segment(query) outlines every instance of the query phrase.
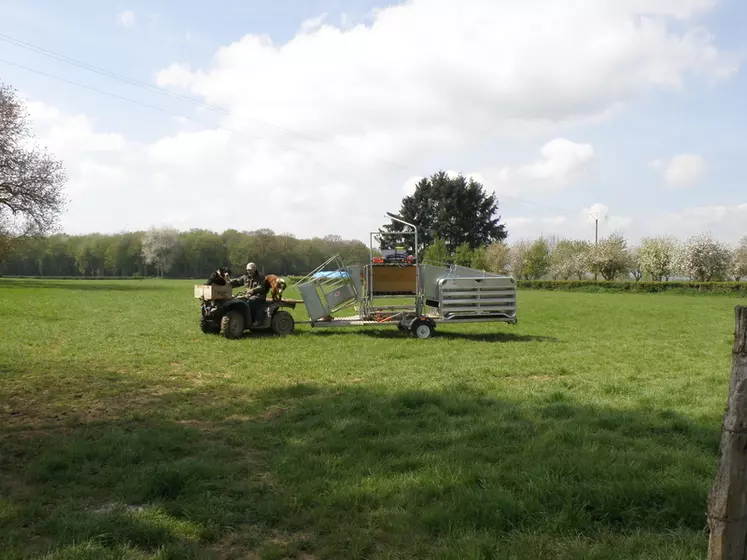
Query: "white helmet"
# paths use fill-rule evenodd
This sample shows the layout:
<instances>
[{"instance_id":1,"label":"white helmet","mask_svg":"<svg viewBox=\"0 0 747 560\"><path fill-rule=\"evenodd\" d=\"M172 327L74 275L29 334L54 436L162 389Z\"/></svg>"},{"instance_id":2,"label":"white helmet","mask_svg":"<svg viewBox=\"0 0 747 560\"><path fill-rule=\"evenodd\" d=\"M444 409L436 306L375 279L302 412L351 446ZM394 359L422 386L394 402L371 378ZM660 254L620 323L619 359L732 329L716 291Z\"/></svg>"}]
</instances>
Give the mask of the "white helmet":
<instances>
[{"instance_id":1,"label":"white helmet","mask_svg":"<svg viewBox=\"0 0 747 560\"><path fill-rule=\"evenodd\" d=\"M256 267L255 263L251 262L249 262L246 266L246 270L252 272L256 271Z\"/></svg>"}]
</instances>

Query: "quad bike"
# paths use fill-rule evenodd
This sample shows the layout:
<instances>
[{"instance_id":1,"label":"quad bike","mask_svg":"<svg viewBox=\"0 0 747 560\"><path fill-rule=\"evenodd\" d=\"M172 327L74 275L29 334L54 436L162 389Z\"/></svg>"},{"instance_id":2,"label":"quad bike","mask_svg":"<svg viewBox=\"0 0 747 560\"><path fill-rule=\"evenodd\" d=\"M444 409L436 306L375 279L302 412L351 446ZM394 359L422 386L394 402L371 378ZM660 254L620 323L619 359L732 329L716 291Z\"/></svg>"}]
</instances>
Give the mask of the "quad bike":
<instances>
[{"instance_id":1,"label":"quad bike","mask_svg":"<svg viewBox=\"0 0 747 560\"><path fill-rule=\"evenodd\" d=\"M296 302L278 301L271 300L251 302L245 297L230 297L230 299L207 299L200 295L201 307L200 328L204 334L219 334L230 339L240 338L246 330L255 331L271 331L279 335L288 335L294 331L295 323L293 316L283 308L295 308ZM255 313L251 313L253 305Z\"/></svg>"}]
</instances>

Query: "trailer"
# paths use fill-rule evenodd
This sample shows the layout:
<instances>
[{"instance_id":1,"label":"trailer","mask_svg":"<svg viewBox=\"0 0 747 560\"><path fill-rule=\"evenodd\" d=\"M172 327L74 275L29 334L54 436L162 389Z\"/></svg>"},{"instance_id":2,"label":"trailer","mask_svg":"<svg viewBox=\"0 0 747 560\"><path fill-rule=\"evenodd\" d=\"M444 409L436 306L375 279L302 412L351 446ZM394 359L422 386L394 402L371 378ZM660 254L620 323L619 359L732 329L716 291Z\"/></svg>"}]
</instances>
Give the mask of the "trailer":
<instances>
[{"instance_id":1,"label":"trailer","mask_svg":"<svg viewBox=\"0 0 747 560\"><path fill-rule=\"evenodd\" d=\"M517 325L516 302L516 281L511 277L451 264L419 262L418 228L391 214L387 216L411 228L402 232L370 232L369 262L364 265L346 265L338 255L333 256L295 284L300 293L309 317L305 323L315 327L354 327L395 326L401 331L422 339L430 338L438 324L501 322ZM386 235L399 237L410 236L414 239L412 255L403 255L399 247L383 257L375 255L374 240Z\"/></svg>"}]
</instances>

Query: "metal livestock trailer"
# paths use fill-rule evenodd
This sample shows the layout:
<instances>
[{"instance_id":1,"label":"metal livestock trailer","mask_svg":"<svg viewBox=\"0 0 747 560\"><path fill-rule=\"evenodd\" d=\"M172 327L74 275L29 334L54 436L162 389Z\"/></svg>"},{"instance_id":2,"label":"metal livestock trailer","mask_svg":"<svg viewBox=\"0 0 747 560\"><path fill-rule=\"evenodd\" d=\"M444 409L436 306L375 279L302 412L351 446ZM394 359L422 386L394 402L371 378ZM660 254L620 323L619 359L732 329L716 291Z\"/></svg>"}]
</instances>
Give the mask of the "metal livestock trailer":
<instances>
[{"instance_id":1,"label":"metal livestock trailer","mask_svg":"<svg viewBox=\"0 0 747 560\"><path fill-rule=\"evenodd\" d=\"M389 214L391 218L411 227L411 231L397 232L372 232L370 236L370 258L368 264L347 266L337 254L295 284L301 295L312 327L341 327L396 326L402 331L421 339L430 338L437 324L484 322L501 322L516 324L516 283L512 277L459 266L420 263L418 256L417 227ZM415 250L412 256L388 258L374 256L374 239L384 235L413 236ZM355 308L355 315L334 316L350 308Z\"/></svg>"}]
</instances>

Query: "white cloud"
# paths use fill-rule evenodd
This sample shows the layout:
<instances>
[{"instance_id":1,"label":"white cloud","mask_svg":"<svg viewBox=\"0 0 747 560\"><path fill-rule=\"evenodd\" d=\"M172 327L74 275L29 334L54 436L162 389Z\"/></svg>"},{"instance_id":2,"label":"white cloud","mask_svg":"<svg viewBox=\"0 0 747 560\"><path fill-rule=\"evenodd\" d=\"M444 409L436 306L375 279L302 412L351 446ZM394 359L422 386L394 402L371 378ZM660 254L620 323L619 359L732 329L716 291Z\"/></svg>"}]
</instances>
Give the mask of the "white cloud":
<instances>
[{"instance_id":1,"label":"white cloud","mask_svg":"<svg viewBox=\"0 0 747 560\"><path fill-rule=\"evenodd\" d=\"M300 29L301 33L311 33L319 29L324 23L327 18L327 14L325 13L318 16L304 21L301 25Z\"/></svg>"},{"instance_id":2,"label":"white cloud","mask_svg":"<svg viewBox=\"0 0 747 560\"><path fill-rule=\"evenodd\" d=\"M656 90L678 90L689 80L723 79L737 68L693 19L711 7L708 0L623 0L615 2L472 0L468 12L459 0L413 0L374 12L366 24L339 26L322 19L302 25L303 31L285 44L274 44L268 36L250 35L217 50L210 64L198 69L191 60L175 62L155 73L156 84L184 92L225 109L219 130L179 130L145 146L93 130L90 120L61 119L55 124L68 130L48 135L70 144L57 146L65 152L68 169L87 162L86 173L71 174L71 188L86 195L75 198L65 224L73 230L140 228L169 219L175 227L246 228L268 227L305 236L335 233L363 239L386 219L383 212L398 208L408 178L430 174L443 165L478 169L485 185L495 181L542 189L560 189L583 177L595 158L592 146L557 137L541 149L538 159L523 166L503 168L487 141L513 141L515 134L542 128L545 139L559 136L561 125L599 120ZM101 207L118 209L104 220ZM121 171L102 174L95 165ZM93 145L109 146L108 151L93 152ZM91 178L97 172L106 190Z\"/></svg>"},{"instance_id":3,"label":"white cloud","mask_svg":"<svg viewBox=\"0 0 747 560\"><path fill-rule=\"evenodd\" d=\"M32 101L26 103L29 115L35 125L35 129L41 137L45 146L57 157L68 163L82 161L83 158L96 158L100 153L122 150L125 146L127 141L122 135L111 133L99 133L94 131L94 124L85 114L65 115L56 108L46 104Z\"/></svg>"},{"instance_id":4,"label":"white cloud","mask_svg":"<svg viewBox=\"0 0 747 560\"><path fill-rule=\"evenodd\" d=\"M708 231L718 238L728 243L736 243L741 237L747 233L747 203L731 205L710 205L687 208L674 212L663 213L647 223L647 230L656 233L663 233L670 234L682 239L704 232Z\"/></svg>"},{"instance_id":5,"label":"white cloud","mask_svg":"<svg viewBox=\"0 0 747 560\"><path fill-rule=\"evenodd\" d=\"M564 185L580 176L585 170L594 157L593 147L589 144L579 144L563 138L558 138L548 142L542 147L541 152L543 159L532 164L520 167L516 172L517 176L524 178L536 180L545 180L558 184Z\"/></svg>"},{"instance_id":6,"label":"white cloud","mask_svg":"<svg viewBox=\"0 0 747 560\"><path fill-rule=\"evenodd\" d=\"M406 196L410 196L414 194L416 188L418 183L424 178L419 176L415 176L407 179L403 185L402 191Z\"/></svg>"},{"instance_id":7,"label":"white cloud","mask_svg":"<svg viewBox=\"0 0 747 560\"><path fill-rule=\"evenodd\" d=\"M117 17L117 20L120 26L127 28L135 26L137 22L136 17L133 11L129 10L126 10L119 13Z\"/></svg>"},{"instance_id":8,"label":"white cloud","mask_svg":"<svg viewBox=\"0 0 747 560\"><path fill-rule=\"evenodd\" d=\"M212 68L194 73L191 89L211 102L312 135L359 134L366 130L396 130L436 123L452 133L486 134L503 121L560 121L593 117L656 88L680 88L687 75L711 76L727 74L735 68L713 45L713 38L694 29L680 34L667 27L666 16L677 16L704 5L696 0L632 2L579 4L574 0L557 1L549 8L538 0L521 3L491 0L474 0L468 13L455 0L415 0L379 11L370 27L359 25L343 31L329 24L312 34L302 33L284 45L275 45L265 36L249 35L217 52ZM184 80L158 74L160 85L184 86ZM543 33L539 42L536 34L524 31L529 27ZM638 19L639 15L652 12L661 16Z\"/></svg>"},{"instance_id":9,"label":"white cloud","mask_svg":"<svg viewBox=\"0 0 747 560\"><path fill-rule=\"evenodd\" d=\"M511 242L516 240L536 238L542 234L549 236L556 235L561 238L582 239L593 242L595 233L595 216L599 216L599 238L603 239L614 232L621 232L626 238L630 246L635 246L643 237L659 235L670 235L682 241L694 235L705 232L709 232L722 241L734 245L747 231L747 203L728 205L713 205L684 208L673 212L660 211L634 218L630 216L617 215L604 204L597 203L583 209L579 213L555 218L513 217L506 220Z\"/></svg>"},{"instance_id":10,"label":"white cloud","mask_svg":"<svg viewBox=\"0 0 747 560\"><path fill-rule=\"evenodd\" d=\"M656 160L657 165L652 167L659 169L663 169L663 177L669 186L675 188L686 188L695 186L703 181L707 172L707 162L703 156L696 154L680 154L675 156L665 164L660 160Z\"/></svg>"},{"instance_id":11,"label":"white cloud","mask_svg":"<svg viewBox=\"0 0 747 560\"><path fill-rule=\"evenodd\" d=\"M598 221L599 227L611 232L617 231L624 232L628 231L634 222L633 218L628 216L622 216L612 213L606 205L600 203L596 203L584 209L583 212L586 223L592 224Z\"/></svg>"},{"instance_id":12,"label":"white cloud","mask_svg":"<svg viewBox=\"0 0 747 560\"><path fill-rule=\"evenodd\" d=\"M540 150L541 159L529 164L523 165L517 168L505 167L495 170L486 170L479 175L485 178L484 184L488 187L494 189L499 193L512 195L526 193L532 191L542 193L553 190L559 190L582 178L594 160L594 150L591 144L574 142L564 138L556 138L546 143Z\"/></svg>"},{"instance_id":13,"label":"white cloud","mask_svg":"<svg viewBox=\"0 0 747 560\"><path fill-rule=\"evenodd\" d=\"M507 227L511 242L521 239L529 239L536 238L541 235L572 239L581 239L594 242L596 226L594 219L598 219L598 235L600 240L615 232L620 232L632 239L637 239L642 232L639 228L640 223L629 216L619 215L611 211L605 204L596 203L588 207L567 214L548 217L513 217L506 220Z\"/></svg>"},{"instance_id":14,"label":"white cloud","mask_svg":"<svg viewBox=\"0 0 747 560\"><path fill-rule=\"evenodd\" d=\"M560 226L567 223L569 221L567 217L563 216L556 216L558 217L546 218L518 217L508 218L505 222L508 230L511 232L515 229L524 227L525 226Z\"/></svg>"}]
</instances>

